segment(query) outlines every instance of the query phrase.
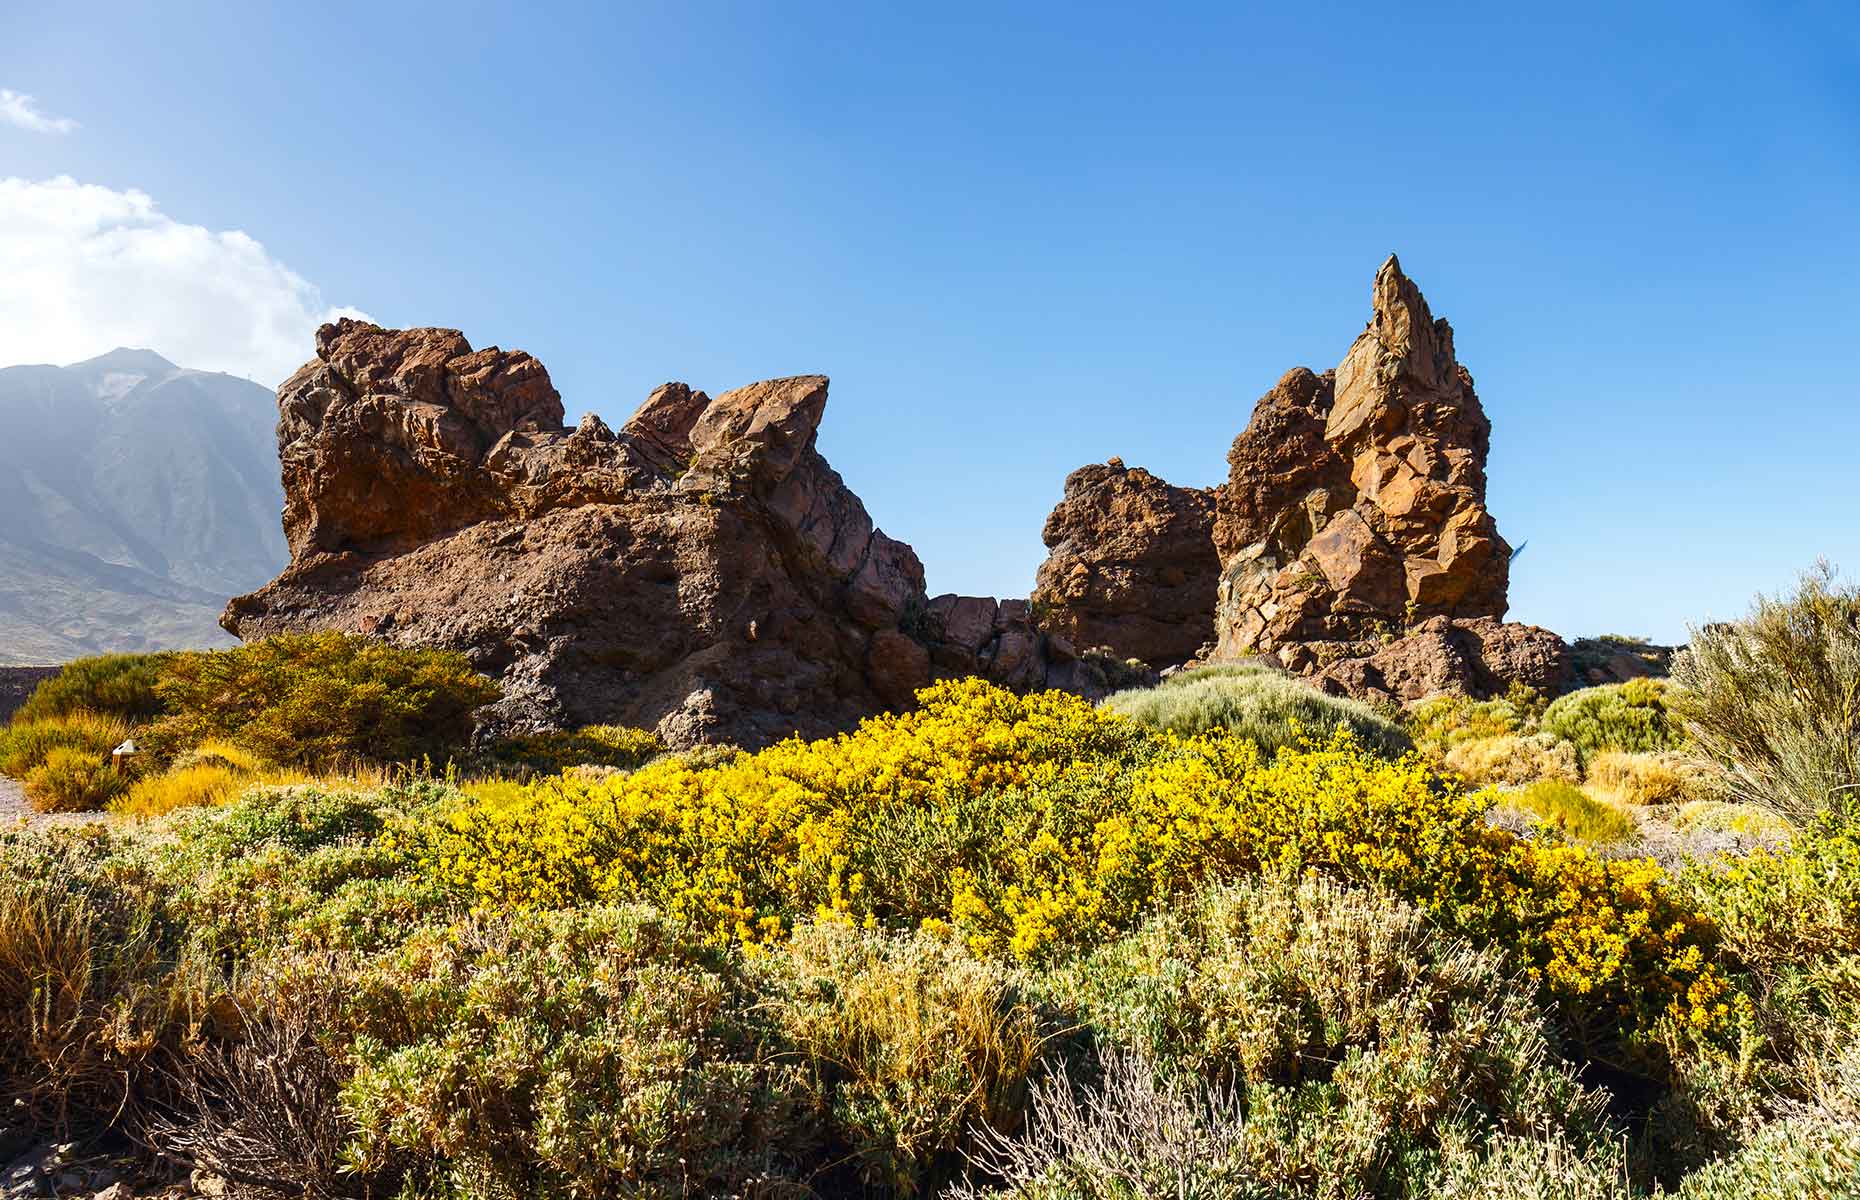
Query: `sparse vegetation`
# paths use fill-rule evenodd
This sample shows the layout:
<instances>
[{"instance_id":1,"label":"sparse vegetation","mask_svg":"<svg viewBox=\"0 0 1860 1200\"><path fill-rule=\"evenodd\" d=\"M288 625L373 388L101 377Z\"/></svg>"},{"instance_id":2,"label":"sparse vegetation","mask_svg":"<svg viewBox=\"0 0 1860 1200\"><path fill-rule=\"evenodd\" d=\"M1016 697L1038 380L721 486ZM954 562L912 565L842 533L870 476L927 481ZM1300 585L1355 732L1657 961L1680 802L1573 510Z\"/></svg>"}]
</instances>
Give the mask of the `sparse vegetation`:
<instances>
[{"instance_id":1,"label":"sparse vegetation","mask_svg":"<svg viewBox=\"0 0 1860 1200\"><path fill-rule=\"evenodd\" d=\"M1675 664L1674 678L1685 689L1675 705L1700 758L1709 766L1715 783L1728 799L1767 806L1794 823L1808 824L1824 811L1851 809L1860 798L1860 589L1838 583L1826 565L1804 576L1793 597L1759 597L1746 620L1694 630L1689 648Z\"/></svg>"},{"instance_id":2,"label":"sparse vegetation","mask_svg":"<svg viewBox=\"0 0 1860 1200\"><path fill-rule=\"evenodd\" d=\"M485 690L458 666L329 642L233 661L178 655L148 686L163 705L153 716L90 707L108 671L95 667L0 735L0 753L42 774L46 792L141 818L91 829L0 833L0 1104L44 1136L119 1130L264 1193L307 1196L842 1195L1067 1200L1116 1196L1474 1198L1836 1195L1860 1163L1860 833L1838 803L1781 819L1778 804L1733 803L1689 753L1666 710L1692 711L1677 684L1611 684L1558 700L1437 698L1408 713L1405 730L1257 666L1195 672L1098 707L1061 694L1017 695L972 679L922 691L919 708L822 741L671 756L645 732L599 727L480 746L459 776L380 766L314 781L382 727L396 749L463 751L459 722ZM139 775L109 770L108 748L129 732L159 747ZM300 662L320 681L304 690L258 679L259 665ZM248 688L224 725L202 715L214 687ZM314 750L279 753L289 730Z\"/></svg>"},{"instance_id":3,"label":"sparse vegetation","mask_svg":"<svg viewBox=\"0 0 1860 1200\"><path fill-rule=\"evenodd\" d=\"M1684 734L1667 709L1668 685L1662 680L1645 678L1583 689L1558 698L1543 713L1541 728L1575 745L1586 763L1590 757L1607 751L1652 752L1673 749L1682 742Z\"/></svg>"},{"instance_id":4,"label":"sparse vegetation","mask_svg":"<svg viewBox=\"0 0 1860 1200\"><path fill-rule=\"evenodd\" d=\"M1158 687L1116 693L1104 702L1107 708L1154 728L1189 737L1221 729L1254 742L1267 756L1284 747L1327 741L1337 729L1347 729L1363 747L1394 758L1411 747L1407 733L1366 705L1343 698L1327 696L1280 671L1261 665L1207 667L1180 673Z\"/></svg>"}]
</instances>

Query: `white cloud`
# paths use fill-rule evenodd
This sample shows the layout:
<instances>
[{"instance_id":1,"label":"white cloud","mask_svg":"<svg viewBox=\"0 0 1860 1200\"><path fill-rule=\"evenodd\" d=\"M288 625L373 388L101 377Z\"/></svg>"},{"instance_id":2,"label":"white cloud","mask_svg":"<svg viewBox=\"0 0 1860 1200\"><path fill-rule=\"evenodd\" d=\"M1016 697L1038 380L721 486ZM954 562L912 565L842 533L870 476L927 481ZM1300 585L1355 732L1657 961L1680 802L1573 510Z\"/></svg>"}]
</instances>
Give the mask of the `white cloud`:
<instances>
[{"instance_id":1,"label":"white cloud","mask_svg":"<svg viewBox=\"0 0 1860 1200\"><path fill-rule=\"evenodd\" d=\"M177 221L161 212L152 198L139 190L117 191L61 177L43 181L0 177L0 263L6 263L6 287L0 287L0 365L74 362L120 346L152 349L179 365L238 374L273 387L314 355L313 334L318 325L342 315L366 316L355 309L326 307L317 288L272 257L260 243L241 231L215 231Z\"/></svg>"},{"instance_id":2,"label":"white cloud","mask_svg":"<svg viewBox=\"0 0 1860 1200\"><path fill-rule=\"evenodd\" d=\"M78 128L78 122L69 118L49 116L38 109L33 96L0 87L0 121L32 132L52 134L67 134Z\"/></svg>"}]
</instances>

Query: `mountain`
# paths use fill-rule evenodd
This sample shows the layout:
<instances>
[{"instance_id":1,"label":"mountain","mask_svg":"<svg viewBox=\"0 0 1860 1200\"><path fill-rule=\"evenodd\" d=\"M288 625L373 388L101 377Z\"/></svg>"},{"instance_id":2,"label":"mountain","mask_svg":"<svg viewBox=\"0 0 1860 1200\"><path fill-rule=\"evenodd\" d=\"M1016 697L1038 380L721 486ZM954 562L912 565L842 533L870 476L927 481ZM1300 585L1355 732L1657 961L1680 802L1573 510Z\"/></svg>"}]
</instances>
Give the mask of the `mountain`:
<instances>
[{"instance_id":1,"label":"mountain","mask_svg":"<svg viewBox=\"0 0 1860 1200\"><path fill-rule=\"evenodd\" d=\"M51 663L102 651L215 646L231 642L216 622L227 598L265 582L289 559L278 516L283 504L275 442L276 398L265 388L237 377L181 368L149 350L121 349L69 366L34 365L0 368L0 664Z\"/></svg>"}]
</instances>

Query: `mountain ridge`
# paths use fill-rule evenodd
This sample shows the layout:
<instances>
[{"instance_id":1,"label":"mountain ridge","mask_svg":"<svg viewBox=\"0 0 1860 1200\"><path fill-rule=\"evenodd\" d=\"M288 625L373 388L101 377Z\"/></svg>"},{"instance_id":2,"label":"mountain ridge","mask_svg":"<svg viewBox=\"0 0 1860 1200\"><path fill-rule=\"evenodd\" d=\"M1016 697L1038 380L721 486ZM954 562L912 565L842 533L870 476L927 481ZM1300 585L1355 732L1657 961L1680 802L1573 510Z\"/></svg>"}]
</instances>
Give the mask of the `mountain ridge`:
<instances>
[{"instance_id":1,"label":"mountain ridge","mask_svg":"<svg viewBox=\"0 0 1860 1200\"><path fill-rule=\"evenodd\" d=\"M105 651L228 645L214 618L224 598L268 577L287 558L277 515L283 503L275 465L275 396L260 385L229 375L185 368L148 348L121 347L69 365L27 364L0 368L0 498L0 664L45 663Z\"/></svg>"}]
</instances>

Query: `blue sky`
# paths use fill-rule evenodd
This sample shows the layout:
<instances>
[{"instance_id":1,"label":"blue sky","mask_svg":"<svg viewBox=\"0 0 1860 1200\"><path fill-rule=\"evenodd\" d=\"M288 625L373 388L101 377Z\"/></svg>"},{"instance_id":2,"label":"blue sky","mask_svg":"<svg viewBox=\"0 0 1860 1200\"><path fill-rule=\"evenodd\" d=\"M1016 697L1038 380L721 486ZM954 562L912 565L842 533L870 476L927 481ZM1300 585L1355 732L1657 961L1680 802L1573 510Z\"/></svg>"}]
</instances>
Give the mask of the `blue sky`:
<instances>
[{"instance_id":1,"label":"blue sky","mask_svg":"<svg viewBox=\"0 0 1860 1200\"><path fill-rule=\"evenodd\" d=\"M1618 630L1676 640L1688 621L1732 615L1822 555L1860 571L1854 483L1860 394L1860 19L1849 4L1560 5L1525 14L1440 5L937 6L774 5L79 5L0 0L0 86L71 129L0 122L0 176L36 186L65 175L106 198L135 193L208 244L153 256L220 277L227 254L274 292L251 344L311 351L305 322L324 305L354 306L384 323L457 325L475 342L527 348L546 362L570 409L622 420L656 383L680 378L714 393L759 378L818 370L834 377L822 448L887 530L918 548L933 590L1023 595L1043 554L1038 531L1070 468L1116 455L1182 484L1214 484L1255 400L1290 366L1332 367L1366 320L1370 278L1391 249L1448 319L1494 423L1490 503L1509 539L1530 544L1514 571L1512 616L1574 635ZM229 322L155 270L130 293L97 274L95 238L70 282L65 326L16 296L7 361L70 356L65 345L128 328L178 360L209 367ZM34 270L65 280L48 236L33 232Z\"/></svg>"}]
</instances>

